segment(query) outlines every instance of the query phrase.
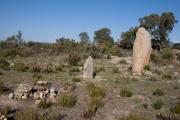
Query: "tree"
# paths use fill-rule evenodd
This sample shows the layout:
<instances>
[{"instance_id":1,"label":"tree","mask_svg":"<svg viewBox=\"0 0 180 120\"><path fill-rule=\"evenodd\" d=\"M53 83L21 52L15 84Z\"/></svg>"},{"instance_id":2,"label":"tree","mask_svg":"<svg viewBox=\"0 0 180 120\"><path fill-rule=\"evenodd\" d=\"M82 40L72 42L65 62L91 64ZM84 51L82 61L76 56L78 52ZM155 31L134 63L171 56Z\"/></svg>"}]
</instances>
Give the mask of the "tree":
<instances>
[{"instance_id":1,"label":"tree","mask_svg":"<svg viewBox=\"0 0 180 120\"><path fill-rule=\"evenodd\" d=\"M133 43L135 39L136 35L136 30L137 32L138 27L134 27L136 28L131 28L126 32L122 32L120 37L121 41L120 42L120 46L124 49L132 49L133 47Z\"/></svg>"},{"instance_id":2,"label":"tree","mask_svg":"<svg viewBox=\"0 0 180 120\"><path fill-rule=\"evenodd\" d=\"M152 37L153 43L158 43L162 46L167 46L168 44L169 37L169 33L171 33L175 24L176 22L177 24L177 20L175 18L174 14L170 12L165 12L160 15L162 16L160 16L156 14L151 14L147 16L143 16L145 17L139 19L140 26L143 27L149 31Z\"/></svg>"},{"instance_id":3,"label":"tree","mask_svg":"<svg viewBox=\"0 0 180 120\"><path fill-rule=\"evenodd\" d=\"M80 40L80 42L83 44L87 44L91 41L89 41L89 37L87 33L88 32L82 32L79 34Z\"/></svg>"},{"instance_id":4,"label":"tree","mask_svg":"<svg viewBox=\"0 0 180 120\"><path fill-rule=\"evenodd\" d=\"M106 46L107 47L111 47L114 42L112 36L111 38L111 33L110 29L106 28L103 28L97 31L95 31L94 42L99 44L100 45Z\"/></svg>"}]
</instances>

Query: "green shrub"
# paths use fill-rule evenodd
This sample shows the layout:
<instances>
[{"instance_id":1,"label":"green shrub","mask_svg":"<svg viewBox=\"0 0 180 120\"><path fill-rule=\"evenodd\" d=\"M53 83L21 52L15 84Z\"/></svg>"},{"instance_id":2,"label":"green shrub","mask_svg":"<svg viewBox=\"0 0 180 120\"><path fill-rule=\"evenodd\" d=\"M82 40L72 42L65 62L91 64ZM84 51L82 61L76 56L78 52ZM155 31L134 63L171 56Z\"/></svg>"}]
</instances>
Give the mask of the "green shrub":
<instances>
[{"instance_id":1,"label":"green shrub","mask_svg":"<svg viewBox=\"0 0 180 120\"><path fill-rule=\"evenodd\" d=\"M61 120L62 118L61 114L60 114L56 112L46 112L46 114L41 114L36 110L35 110L29 109L31 110L24 111L20 111L16 112L15 116L15 120Z\"/></svg>"},{"instance_id":2,"label":"green shrub","mask_svg":"<svg viewBox=\"0 0 180 120\"><path fill-rule=\"evenodd\" d=\"M175 56L172 49L166 48L165 48L161 50L161 55L163 59L169 60L173 60Z\"/></svg>"},{"instance_id":3,"label":"green shrub","mask_svg":"<svg viewBox=\"0 0 180 120\"><path fill-rule=\"evenodd\" d=\"M41 72L41 68L36 62L32 64L31 64L29 68L30 68L30 71L36 73L37 72Z\"/></svg>"},{"instance_id":4,"label":"green shrub","mask_svg":"<svg viewBox=\"0 0 180 120\"><path fill-rule=\"evenodd\" d=\"M80 69L76 67L71 67L73 68L70 68L69 72L71 73L76 72L80 72Z\"/></svg>"},{"instance_id":5,"label":"green shrub","mask_svg":"<svg viewBox=\"0 0 180 120\"><path fill-rule=\"evenodd\" d=\"M100 107L104 106L104 102L103 102L101 97L97 98L95 97L94 99L93 97L88 105L87 109L85 110L83 115L85 119L86 118L90 118L94 116L96 112Z\"/></svg>"},{"instance_id":6,"label":"green shrub","mask_svg":"<svg viewBox=\"0 0 180 120\"><path fill-rule=\"evenodd\" d=\"M15 63L14 68L16 71L20 72L24 72L29 68L26 66L22 63Z\"/></svg>"},{"instance_id":7,"label":"green shrub","mask_svg":"<svg viewBox=\"0 0 180 120\"><path fill-rule=\"evenodd\" d=\"M153 102L153 105L152 103L153 108L158 110L161 109L164 104L162 100L155 100L157 101Z\"/></svg>"},{"instance_id":8,"label":"green shrub","mask_svg":"<svg viewBox=\"0 0 180 120\"><path fill-rule=\"evenodd\" d=\"M180 103L176 105L175 108L175 113L180 114Z\"/></svg>"},{"instance_id":9,"label":"green shrub","mask_svg":"<svg viewBox=\"0 0 180 120\"><path fill-rule=\"evenodd\" d=\"M163 91L160 89L156 89L153 93L154 96L163 96L165 94L164 91Z\"/></svg>"},{"instance_id":10,"label":"green shrub","mask_svg":"<svg viewBox=\"0 0 180 120\"><path fill-rule=\"evenodd\" d=\"M33 77L36 81L42 79L43 77L41 74L35 73L34 72Z\"/></svg>"},{"instance_id":11,"label":"green shrub","mask_svg":"<svg viewBox=\"0 0 180 120\"><path fill-rule=\"evenodd\" d=\"M42 72L47 74L50 73L55 72L55 69L53 65L52 64L48 64L44 70Z\"/></svg>"},{"instance_id":12,"label":"green shrub","mask_svg":"<svg viewBox=\"0 0 180 120\"><path fill-rule=\"evenodd\" d=\"M46 99L42 99L38 105L39 108L45 109L49 108L52 104L52 103L47 101Z\"/></svg>"},{"instance_id":13,"label":"green shrub","mask_svg":"<svg viewBox=\"0 0 180 120\"><path fill-rule=\"evenodd\" d=\"M63 71L63 70L65 66L64 65L60 65L56 67L56 71Z\"/></svg>"},{"instance_id":14,"label":"green shrub","mask_svg":"<svg viewBox=\"0 0 180 120\"><path fill-rule=\"evenodd\" d=\"M112 73L119 73L119 69L115 67L112 69Z\"/></svg>"},{"instance_id":15,"label":"green shrub","mask_svg":"<svg viewBox=\"0 0 180 120\"><path fill-rule=\"evenodd\" d=\"M81 82L81 79L76 77L73 77L72 80L74 82Z\"/></svg>"},{"instance_id":16,"label":"green shrub","mask_svg":"<svg viewBox=\"0 0 180 120\"><path fill-rule=\"evenodd\" d=\"M99 86L94 85L93 83L89 83L87 86L87 88L89 92L90 97L93 97L91 98L96 97L104 97L105 96L105 92L104 88L103 88Z\"/></svg>"},{"instance_id":17,"label":"green shrub","mask_svg":"<svg viewBox=\"0 0 180 120\"><path fill-rule=\"evenodd\" d=\"M0 59L0 69L8 69L9 67L9 63L3 59Z\"/></svg>"},{"instance_id":18,"label":"green shrub","mask_svg":"<svg viewBox=\"0 0 180 120\"><path fill-rule=\"evenodd\" d=\"M124 115L119 119L122 120L150 120L144 116L140 114L133 114L132 113L128 114L127 116L125 115Z\"/></svg>"},{"instance_id":19,"label":"green shrub","mask_svg":"<svg viewBox=\"0 0 180 120\"><path fill-rule=\"evenodd\" d=\"M107 59L111 59L111 55L107 55Z\"/></svg>"},{"instance_id":20,"label":"green shrub","mask_svg":"<svg viewBox=\"0 0 180 120\"><path fill-rule=\"evenodd\" d=\"M177 114L180 114L180 103L176 103L175 105L170 108L170 111Z\"/></svg>"},{"instance_id":21,"label":"green shrub","mask_svg":"<svg viewBox=\"0 0 180 120\"><path fill-rule=\"evenodd\" d=\"M132 91L128 90L130 89L124 88L120 91L120 96L125 97L131 97L133 95Z\"/></svg>"},{"instance_id":22,"label":"green shrub","mask_svg":"<svg viewBox=\"0 0 180 120\"><path fill-rule=\"evenodd\" d=\"M28 110L26 111L22 111L16 112L15 116L15 120L39 120L38 116L40 116L36 113L38 112L33 110Z\"/></svg>"},{"instance_id":23,"label":"green shrub","mask_svg":"<svg viewBox=\"0 0 180 120\"><path fill-rule=\"evenodd\" d=\"M0 95L7 89L4 85L4 84L1 80L0 82Z\"/></svg>"},{"instance_id":24,"label":"green shrub","mask_svg":"<svg viewBox=\"0 0 180 120\"><path fill-rule=\"evenodd\" d=\"M145 65L144 68L144 70L150 71L151 69L149 65Z\"/></svg>"},{"instance_id":25,"label":"green shrub","mask_svg":"<svg viewBox=\"0 0 180 120\"><path fill-rule=\"evenodd\" d=\"M104 66L98 66L100 67L95 67L95 71L94 69L95 73L104 72L106 71Z\"/></svg>"},{"instance_id":26,"label":"green shrub","mask_svg":"<svg viewBox=\"0 0 180 120\"><path fill-rule=\"evenodd\" d=\"M70 107L70 108L75 106L77 99L77 97L75 95L71 94L65 94L61 95L57 101L60 106L65 107Z\"/></svg>"},{"instance_id":27,"label":"green shrub","mask_svg":"<svg viewBox=\"0 0 180 120\"><path fill-rule=\"evenodd\" d=\"M170 71L165 71L162 76L164 79L172 80L174 76L172 72Z\"/></svg>"},{"instance_id":28,"label":"green shrub","mask_svg":"<svg viewBox=\"0 0 180 120\"><path fill-rule=\"evenodd\" d=\"M79 54L74 53L70 53L72 54L69 54L68 61L69 64L73 66L79 65L78 64L79 61L80 63L81 58Z\"/></svg>"},{"instance_id":29,"label":"green shrub","mask_svg":"<svg viewBox=\"0 0 180 120\"><path fill-rule=\"evenodd\" d=\"M126 60L124 59L123 59L118 62L121 64L127 64Z\"/></svg>"},{"instance_id":30,"label":"green shrub","mask_svg":"<svg viewBox=\"0 0 180 120\"><path fill-rule=\"evenodd\" d=\"M151 57L150 57L152 62L156 64L160 64L162 61L162 60L161 56L157 53L153 52L151 55Z\"/></svg>"}]
</instances>

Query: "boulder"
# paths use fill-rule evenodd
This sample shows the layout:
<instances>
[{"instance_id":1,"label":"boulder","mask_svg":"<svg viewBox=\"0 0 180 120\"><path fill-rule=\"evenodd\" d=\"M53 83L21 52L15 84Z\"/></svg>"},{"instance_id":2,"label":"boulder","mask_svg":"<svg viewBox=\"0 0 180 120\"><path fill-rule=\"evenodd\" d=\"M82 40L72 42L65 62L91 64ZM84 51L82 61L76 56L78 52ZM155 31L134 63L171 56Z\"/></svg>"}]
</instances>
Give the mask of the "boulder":
<instances>
[{"instance_id":1,"label":"boulder","mask_svg":"<svg viewBox=\"0 0 180 120\"><path fill-rule=\"evenodd\" d=\"M149 61L152 49L151 44L151 37L148 31L147 32L144 28L140 27L142 28L139 28L136 34L136 38L134 43L133 50L132 66L132 68L133 74L140 75L142 75L143 70L145 65L148 65L149 63Z\"/></svg>"},{"instance_id":2,"label":"boulder","mask_svg":"<svg viewBox=\"0 0 180 120\"><path fill-rule=\"evenodd\" d=\"M35 104L38 104L42 101L39 99L35 101Z\"/></svg>"},{"instance_id":3,"label":"boulder","mask_svg":"<svg viewBox=\"0 0 180 120\"><path fill-rule=\"evenodd\" d=\"M39 81L41 80L37 81L37 85L47 85L49 83L46 81L41 81L43 80Z\"/></svg>"},{"instance_id":4,"label":"boulder","mask_svg":"<svg viewBox=\"0 0 180 120\"><path fill-rule=\"evenodd\" d=\"M14 93L9 93L8 98L13 99L14 97Z\"/></svg>"},{"instance_id":5,"label":"boulder","mask_svg":"<svg viewBox=\"0 0 180 120\"><path fill-rule=\"evenodd\" d=\"M83 78L93 78L93 68L94 70L93 64L93 60L91 56L90 55L86 61L85 61L83 74Z\"/></svg>"}]
</instances>

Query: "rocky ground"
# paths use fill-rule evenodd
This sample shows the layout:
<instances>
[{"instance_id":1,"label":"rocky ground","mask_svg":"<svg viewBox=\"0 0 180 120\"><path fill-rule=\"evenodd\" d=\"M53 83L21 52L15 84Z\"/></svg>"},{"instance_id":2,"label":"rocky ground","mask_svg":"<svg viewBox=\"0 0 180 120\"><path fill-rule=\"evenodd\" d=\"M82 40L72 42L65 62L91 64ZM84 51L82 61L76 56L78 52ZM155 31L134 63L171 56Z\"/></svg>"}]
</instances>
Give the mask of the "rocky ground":
<instances>
[{"instance_id":1,"label":"rocky ground","mask_svg":"<svg viewBox=\"0 0 180 120\"><path fill-rule=\"evenodd\" d=\"M24 110L35 109L42 113L48 113L52 112L60 114L62 120L82 120L88 118L84 118L84 112L86 109L91 98L87 89L87 85L92 82L96 85L103 87L105 91L105 96L102 98L104 103L103 107L99 107L94 115L87 119L98 120L118 120L124 115L131 113L135 113L143 115L152 120L166 120L162 118L169 117L168 115L172 114L178 118L180 118L180 114L172 113L171 110L172 106L180 102L180 63L176 61L170 64L164 66L160 66L150 63L150 68L144 70L143 76L133 76L131 71L132 59L131 57L122 57L112 56L111 59L102 58L94 61L95 69L97 74L94 79L82 80L82 68L83 67L79 66L79 71L69 73L69 68L62 68L65 70L48 73L38 73L42 76L38 80L34 77L34 73L28 72L18 72L14 70L1 70L2 75L0 75L0 78L8 89L0 95L0 104L1 108L6 106L10 106L12 110ZM73 94L77 97L77 100L74 107L64 107L57 104L58 98L61 95L69 92ZM44 109L38 107L38 103L45 98L53 104L49 107ZM125 88L129 89L133 94L129 97L125 97L120 94L120 91ZM155 109L152 104L158 100L163 101L163 106L159 109ZM164 93L159 95L152 94L159 88ZM25 62L27 58L18 58L21 62ZM72 81L75 77L79 78L79 81ZM54 64L57 63L57 59L53 59ZM12 116L16 113L11 112L13 113L6 116Z\"/></svg>"}]
</instances>

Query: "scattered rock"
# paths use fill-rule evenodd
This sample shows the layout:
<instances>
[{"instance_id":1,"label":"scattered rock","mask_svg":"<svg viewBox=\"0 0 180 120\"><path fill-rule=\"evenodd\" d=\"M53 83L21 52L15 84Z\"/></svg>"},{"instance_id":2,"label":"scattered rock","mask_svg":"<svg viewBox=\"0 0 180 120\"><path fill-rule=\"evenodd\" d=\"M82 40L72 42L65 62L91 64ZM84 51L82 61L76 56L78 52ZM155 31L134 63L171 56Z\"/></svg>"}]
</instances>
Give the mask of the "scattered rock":
<instances>
[{"instance_id":1,"label":"scattered rock","mask_svg":"<svg viewBox=\"0 0 180 120\"><path fill-rule=\"evenodd\" d=\"M14 93L16 99L21 99L23 96L23 99L28 98L30 93L32 92L32 87L33 89L32 85L28 84L20 84L17 89Z\"/></svg>"},{"instance_id":2,"label":"scattered rock","mask_svg":"<svg viewBox=\"0 0 180 120\"><path fill-rule=\"evenodd\" d=\"M37 81L37 85L47 85L49 83L46 81Z\"/></svg>"}]
</instances>

